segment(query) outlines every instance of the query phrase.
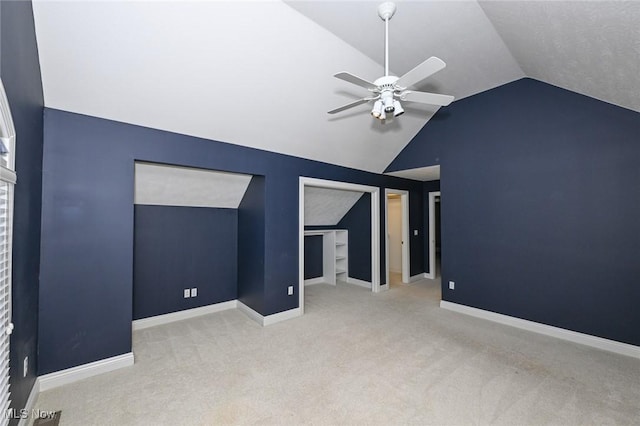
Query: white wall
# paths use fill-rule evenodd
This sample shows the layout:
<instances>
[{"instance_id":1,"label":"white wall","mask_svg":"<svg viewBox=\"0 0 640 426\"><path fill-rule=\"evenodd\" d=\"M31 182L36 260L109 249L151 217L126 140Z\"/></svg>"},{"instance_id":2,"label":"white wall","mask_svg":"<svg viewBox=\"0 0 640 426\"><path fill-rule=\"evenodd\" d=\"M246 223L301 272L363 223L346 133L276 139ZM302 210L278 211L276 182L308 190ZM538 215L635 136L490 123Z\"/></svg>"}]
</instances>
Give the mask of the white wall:
<instances>
[{"instance_id":1,"label":"white wall","mask_svg":"<svg viewBox=\"0 0 640 426\"><path fill-rule=\"evenodd\" d=\"M402 273L402 213L401 198L388 198L388 221L389 243L389 272Z\"/></svg>"}]
</instances>

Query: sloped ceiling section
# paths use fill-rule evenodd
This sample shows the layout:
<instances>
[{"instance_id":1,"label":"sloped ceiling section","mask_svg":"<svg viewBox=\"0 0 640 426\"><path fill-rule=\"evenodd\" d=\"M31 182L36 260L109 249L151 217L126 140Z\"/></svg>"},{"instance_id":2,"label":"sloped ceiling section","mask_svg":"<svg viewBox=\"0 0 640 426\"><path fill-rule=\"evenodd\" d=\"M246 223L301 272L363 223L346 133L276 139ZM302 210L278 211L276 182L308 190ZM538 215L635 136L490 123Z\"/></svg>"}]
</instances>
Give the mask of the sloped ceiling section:
<instances>
[{"instance_id":1,"label":"sloped ceiling section","mask_svg":"<svg viewBox=\"0 0 640 426\"><path fill-rule=\"evenodd\" d=\"M383 125L368 114L370 105L362 105L335 116L325 112L368 94L365 90L332 77L336 72L348 71L371 81L383 75L384 49L384 23L376 14L380 0L372 1L78 1L34 0L34 13L46 107L53 108L312 159L374 172L382 172L436 112L436 107L406 103L403 117ZM442 58L448 66L416 88L451 95L460 99L524 77L530 77L640 112L640 32L640 1L397 1L398 9L390 24L390 70L400 76L432 55Z\"/></svg>"},{"instance_id":2,"label":"sloped ceiling section","mask_svg":"<svg viewBox=\"0 0 640 426\"><path fill-rule=\"evenodd\" d=\"M416 88L454 95L458 99L472 95L523 77L523 72L476 1L395 1L398 9L390 22L390 70L393 74L401 76L431 56L436 56L448 63L446 68L428 79ZM380 64L384 64L384 23L377 14L377 7L383 1L287 1L286 3L333 33ZM372 81L383 74L382 69L372 75L365 70L349 68L344 64L338 71L346 70ZM413 103L409 108L421 108Z\"/></svg>"},{"instance_id":3,"label":"sloped ceiling section","mask_svg":"<svg viewBox=\"0 0 640 426\"><path fill-rule=\"evenodd\" d=\"M429 166L411 169L390 172L384 173L386 174L398 177L420 181L432 181L440 179L440 165L435 165L433 166Z\"/></svg>"},{"instance_id":4,"label":"sloped ceiling section","mask_svg":"<svg viewBox=\"0 0 640 426\"><path fill-rule=\"evenodd\" d=\"M135 167L135 185L134 204L222 208L238 208L249 184L252 176L248 175L148 163L136 162Z\"/></svg>"},{"instance_id":5,"label":"sloped ceiling section","mask_svg":"<svg viewBox=\"0 0 640 426\"><path fill-rule=\"evenodd\" d=\"M482 0L480 5L528 77L532 78L636 111L640 111L640 1L486 1Z\"/></svg>"},{"instance_id":6,"label":"sloped ceiling section","mask_svg":"<svg viewBox=\"0 0 640 426\"><path fill-rule=\"evenodd\" d=\"M143 2L133 1L60 1L34 0L34 11L46 106L58 109L317 160L380 173L425 123L431 113L408 112L392 124L382 125L370 117L366 106L337 117L328 115L327 111L364 94L331 76L345 68L369 77L383 73L381 65L280 1Z\"/></svg>"},{"instance_id":7,"label":"sloped ceiling section","mask_svg":"<svg viewBox=\"0 0 640 426\"><path fill-rule=\"evenodd\" d=\"M304 224L308 226L335 226L346 214L360 198L364 193L360 192L311 187L305 187L305 213Z\"/></svg>"}]
</instances>

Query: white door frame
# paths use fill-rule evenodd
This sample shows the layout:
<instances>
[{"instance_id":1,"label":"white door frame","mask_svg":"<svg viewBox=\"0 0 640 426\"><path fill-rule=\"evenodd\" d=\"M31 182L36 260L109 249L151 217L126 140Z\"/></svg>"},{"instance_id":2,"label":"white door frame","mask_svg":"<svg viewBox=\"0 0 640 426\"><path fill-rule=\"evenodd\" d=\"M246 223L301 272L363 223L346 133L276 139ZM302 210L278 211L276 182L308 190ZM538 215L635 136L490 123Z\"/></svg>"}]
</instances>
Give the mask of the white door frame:
<instances>
[{"instance_id":1,"label":"white door frame","mask_svg":"<svg viewBox=\"0 0 640 426\"><path fill-rule=\"evenodd\" d=\"M350 183L305 177L299 177L299 280L298 285L299 307L302 315L304 312L304 211L305 187L315 187L363 192L367 192L371 194L371 238L372 292L379 292L384 289L388 289L388 283L384 285L380 285L380 189L376 187Z\"/></svg>"},{"instance_id":2,"label":"white door frame","mask_svg":"<svg viewBox=\"0 0 640 426\"><path fill-rule=\"evenodd\" d=\"M440 197L441 193L439 190L434 192L429 192L429 264L429 273L425 274L426 278L431 279L436 279L436 222L435 213L436 197Z\"/></svg>"},{"instance_id":3,"label":"white door frame","mask_svg":"<svg viewBox=\"0 0 640 426\"><path fill-rule=\"evenodd\" d=\"M385 238L386 280L387 286L390 282L389 265L389 238L388 203L388 194L395 194L400 195L401 202L402 234L402 283L409 283L411 279L410 276L410 253L409 222L409 191L385 188Z\"/></svg>"}]
</instances>

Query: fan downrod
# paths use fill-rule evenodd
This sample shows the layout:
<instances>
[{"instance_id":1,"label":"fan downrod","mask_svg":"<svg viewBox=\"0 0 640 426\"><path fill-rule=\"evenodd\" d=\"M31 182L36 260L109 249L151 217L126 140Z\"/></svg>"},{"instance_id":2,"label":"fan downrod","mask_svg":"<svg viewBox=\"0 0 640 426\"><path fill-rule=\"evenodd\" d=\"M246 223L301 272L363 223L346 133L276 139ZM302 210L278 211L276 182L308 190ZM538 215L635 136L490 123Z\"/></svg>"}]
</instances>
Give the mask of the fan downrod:
<instances>
[{"instance_id":1,"label":"fan downrod","mask_svg":"<svg viewBox=\"0 0 640 426\"><path fill-rule=\"evenodd\" d=\"M378 14L381 19L385 21L391 19L393 15L394 15L396 11L396 7L395 3L391 2L385 2L381 4L380 4L378 8Z\"/></svg>"}]
</instances>

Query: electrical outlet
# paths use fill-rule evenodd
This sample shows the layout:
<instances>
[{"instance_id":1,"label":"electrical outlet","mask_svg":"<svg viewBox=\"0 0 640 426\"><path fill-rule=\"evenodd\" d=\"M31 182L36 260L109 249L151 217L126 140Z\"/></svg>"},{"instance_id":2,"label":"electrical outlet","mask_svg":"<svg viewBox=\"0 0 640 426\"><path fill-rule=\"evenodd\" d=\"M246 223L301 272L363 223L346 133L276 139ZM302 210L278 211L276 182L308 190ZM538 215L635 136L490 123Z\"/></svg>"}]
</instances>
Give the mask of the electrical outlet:
<instances>
[{"instance_id":1,"label":"electrical outlet","mask_svg":"<svg viewBox=\"0 0 640 426\"><path fill-rule=\"evenodd\" d=\"M455 282L453 281L449 281L449 289L454 290L455 288Z\"/></svg>"},{"instance_id":2,"label":"electrical outlet","mask_svg":"<svg viewBox=\"0 0 640 426\"><path fill-rule=\"evenodd\" d=\"M191 290L189 289L184 289L184 298L190 298L191 296Z\"/></svg>"},{"instance_id":3,"label":"electrical outlet","mask_svg":"<svg viewBox=\"0 0 640 426\"><path fill-rule=\"evenodd\" d=\"M418 229L414 230L414 236L417 236L418 234L418 230L416 230Z\"/></svg>"},{"instance_id":4,"label":"electrical outlet","mask_svg":"<svg viewBox=\"0 0 640 426\"><path fill-rule=\"evenodd\" d=\"M191 288L191 297L196 297L197 295L197 288Z\"/></svg>"},{"instance_id":5,"label":"electrical outlet","mask_svg":"<svg viewBox=\"0 0 640 426\"><path fill-rule=\"evenodd\" d=\"M24 359L23 364L23 377L25 377L27 376L28 368L28 357L27 355Z\"/></svg>"},{"instance_id":6,"label":"electrical outlet","mask_svg":"<svg viewBox=\"0 0 640 426\"><path fill-rule=\"evenodd\" d=\"M292 286L288 286L288 295L290 296L294 294L294 287Z\"/></svg>"}]
</instances>

